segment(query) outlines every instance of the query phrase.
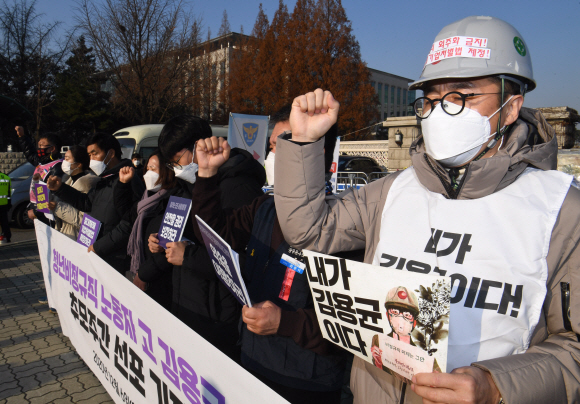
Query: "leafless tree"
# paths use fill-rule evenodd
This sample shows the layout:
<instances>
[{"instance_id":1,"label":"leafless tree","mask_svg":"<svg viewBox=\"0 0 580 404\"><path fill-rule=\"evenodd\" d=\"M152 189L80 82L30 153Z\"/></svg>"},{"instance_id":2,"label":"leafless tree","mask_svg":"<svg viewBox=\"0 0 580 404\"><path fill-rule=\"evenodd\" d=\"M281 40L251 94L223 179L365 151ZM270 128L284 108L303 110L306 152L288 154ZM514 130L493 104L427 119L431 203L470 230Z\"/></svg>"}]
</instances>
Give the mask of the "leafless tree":
<instances>
[{"instance_id":1,"label":"leafless tree","mask_svg":"<svg viewBox=\"0 0 580 404\"><path fill-rule=\"evenodd\" d=\"M169 118L171 114L183 110L183 101L191 90L196 75L190 73L191 61L195 59L200 39L201 19L194 16L183 0L106 0L101 3L97 3L91 0L78 0L77 17L80 27L90 44L94 49L101 68L110 79L114 89L112 100L116 107L123 116L134 123L151 123L162 122Z\"/></svg>"},{"instance_id":2,"label":"leafless tree","mask_svg":"<svg viewBox=\"0 0 580 404\"><path fill-rule=\"evenodd\" d=\"M60 22L44 23L41 15L35 11L36 1L15 0L9 4L4 1L0 7L0 86L1 93L15 99L30 110L34 116L34 130L38 134L42 124L45 111L54 101L55 79L67 50L71 35L59 32Z\"/></svg>"}]
</instances>

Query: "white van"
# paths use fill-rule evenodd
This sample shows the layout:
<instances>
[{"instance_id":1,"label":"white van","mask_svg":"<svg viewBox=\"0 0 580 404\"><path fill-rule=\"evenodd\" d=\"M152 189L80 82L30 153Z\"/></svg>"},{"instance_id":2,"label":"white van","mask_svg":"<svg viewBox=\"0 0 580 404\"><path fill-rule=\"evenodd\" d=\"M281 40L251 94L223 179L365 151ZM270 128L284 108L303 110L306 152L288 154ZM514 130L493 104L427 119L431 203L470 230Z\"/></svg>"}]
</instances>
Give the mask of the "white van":
<instances>
[{"instance_id":1,"label":"white van","mask_svg":"<svg viewBox=\"0 0 580 404\"><path fill-rule=\"evenodd\" d=\"M158 147L158 139L164 124L150 124L148 125L141 125L124 128L112 134L117 138L121 146L122 154L123 158L131 159L132 153L139 153L145 162L149 157ZM210 125L214 136L227 138L228 132L228 125Z\"/></svg>"}]
</instances>

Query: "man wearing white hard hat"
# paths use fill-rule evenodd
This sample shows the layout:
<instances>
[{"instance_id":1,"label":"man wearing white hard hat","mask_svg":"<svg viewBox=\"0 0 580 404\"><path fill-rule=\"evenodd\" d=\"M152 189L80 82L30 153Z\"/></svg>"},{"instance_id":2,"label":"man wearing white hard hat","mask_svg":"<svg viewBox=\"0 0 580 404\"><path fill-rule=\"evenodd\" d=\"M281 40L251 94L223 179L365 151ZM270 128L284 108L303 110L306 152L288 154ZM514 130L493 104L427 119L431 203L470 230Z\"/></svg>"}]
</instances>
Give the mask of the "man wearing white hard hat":
<instances>
[{"instance_id":1,"label":"man wearing white hard hat","mask_svg":"<svg viewBox=\"0 0 580 404\"><path fill-rule=\"evenodd\" d=\"M426 48L426 62L419 80L411 84L410 89L421 89L425 95L415 103L415 112L421 121L422 135L409 148L413 166L357 190L351 189L334 197L325 197L320 138L337 119L340 105L330 92L319 89L294 99L290 122L293 133L277 139L277 162L284 170L276 171L276 205L285 239L293 246L329 253L349 249L366 248L365 263L392 265L383 255L406 257L408 262L422 262L421 272L452 277L452 286L447 373L422 373L414 376L410 387L367 362L355 357L351 375L351 387L357 403L576 403L580 396L580 248L580 194L571 177L555 170L557 165L557 142L555 133L539 112L522 107L525 93L535 89L529 46L515 28L506 22L492 17L469 17L446 26ZM408 265L402 270L417 271L417 266Z\"/></svg>"}]
</instances>

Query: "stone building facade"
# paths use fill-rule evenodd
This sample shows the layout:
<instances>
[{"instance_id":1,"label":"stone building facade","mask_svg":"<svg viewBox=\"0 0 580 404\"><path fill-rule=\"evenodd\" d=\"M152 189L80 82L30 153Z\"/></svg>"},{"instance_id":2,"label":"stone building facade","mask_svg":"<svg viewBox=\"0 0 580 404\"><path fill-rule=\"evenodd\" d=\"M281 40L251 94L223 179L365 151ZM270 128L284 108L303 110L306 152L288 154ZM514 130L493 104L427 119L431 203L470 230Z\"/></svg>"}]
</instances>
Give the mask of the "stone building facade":
<instances>
[{"instance_id":1,"label":"stone building facade","mask_svg":"<svg viewBox=\"0 0 580 404\"><path fill-rule=\"evenodd\" d=\"M23 153L19 152L2 152L0 155L0 172L8 174L20 165L23 164L27 161Z\"/></svg>"}]
</instances>

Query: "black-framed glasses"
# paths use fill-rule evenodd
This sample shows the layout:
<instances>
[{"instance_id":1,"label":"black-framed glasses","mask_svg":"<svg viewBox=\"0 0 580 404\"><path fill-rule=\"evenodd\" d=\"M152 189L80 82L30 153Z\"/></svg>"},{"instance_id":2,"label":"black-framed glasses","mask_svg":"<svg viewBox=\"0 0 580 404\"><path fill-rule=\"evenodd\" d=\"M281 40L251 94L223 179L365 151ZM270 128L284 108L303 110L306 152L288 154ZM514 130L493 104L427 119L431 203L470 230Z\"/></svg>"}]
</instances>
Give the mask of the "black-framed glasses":
<instances>
[{"instance_id":1,"label":"black-framed glasses","mask_svg":"<svg viewBox=\"0 0 580 404\"><path fill-rule=\"evenodd\" d=\"M183 153L178 158L177 162L169 161L171 162L166 163L166 166L173 171L176 169L181 170L183 169L183 167L179 162L183 156L189 149L185 149ZM195 154L195 150L197 142L196 142L193 148L192 155L192 162Z\"/></svg>"},{"instance_id":2,"label":"black-framed glasses","mask_svg":"<svg viewBox=\"0 0 580 404\"><path fill-rule=\"evenodd\" d=\"M443 111L452 116L458 115L465 109L466 98L483 95L502 94L500 93L475 93L465 94L458 92L450 92L438 99L431 99L427 97L421 97L416 99L413 103L415 115L422 120L428 118L437 104L440 103Z\"/></svg>"}]
</instances>

